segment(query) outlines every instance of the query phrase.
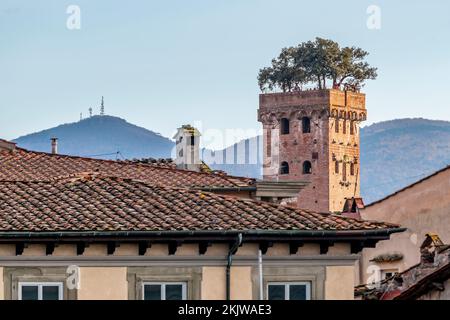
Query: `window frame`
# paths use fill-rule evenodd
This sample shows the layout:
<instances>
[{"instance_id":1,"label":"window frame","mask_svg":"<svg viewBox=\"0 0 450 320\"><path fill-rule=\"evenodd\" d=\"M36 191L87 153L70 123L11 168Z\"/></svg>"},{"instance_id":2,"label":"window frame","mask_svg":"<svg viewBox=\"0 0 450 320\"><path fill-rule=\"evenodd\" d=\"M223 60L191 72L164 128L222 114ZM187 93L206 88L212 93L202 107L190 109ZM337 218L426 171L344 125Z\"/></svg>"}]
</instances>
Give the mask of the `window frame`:
<instances>
[{"instance_id":1,"label":"window frame","mask_svg":"<svg viewBox=\"0 0 450 320\"><path fill-rule=\"evenodd\" d=\"M289 118L281 118L280 121L280 135L289 135L290 133L290 122L291 122Z\"/></svg>"},{"instance_id":2,"label":"window frame","mask_svg":"<svg viewBox=\"0 0 450 320\"><path fill-rule=\"evenodd\" d=\"M304 134L312 133L311 132L311 118L306 116L305 116L301 118L302 132Z\"/></svg>"},{"instance_id":3,"label":"window frame","mask_svg":"<svg viewBox=\"0 0 450 320\"><path fill-rule=\"evenodd\" d=\"M305 160L302 164L302 174L305 175L309 175L313 173L313 171L312 162L308 160ZM309 167L309 170L304 170L306 169L306 165L310 166Z\"/></svg>"},{"instance_id":4,"label":"window frame","mask_svg":"<svg viewBox=\"0 0 450 320\"><path fill-rule=\"evenodd\" d=\"M292 282L288 281L271 281L266 283L266 300L269 300L269 286L272 285L283 285L285 289L285 300L283 301L290 301L290 291L289 289L291 285L302 285L306 286L306 301L311 300L311 296L312 292L311 283L310 281L294 281Z\"/></svg>"},{"instance_id":5,"label":"window frame","mask_svg":"<svg viewBox=\"0 0 450 320\"><path fill-rule=\"evenodd\" d=\"M48 282L26 281L19 281L18 286L18 300L23 300L22 297L22 287L25 286L37 286L38 288L38 301L44 301L43 298L43 287L47 286L48 287L58 287L58 300L64 300L64 287L63 282Z\"/></svg>"},{"instance_id":6,"label":"window frame","mask_svg":"<svg viewBox=\"0 0 450 320\"><path fill-rule=\"evenodd\" d=\"M280 163L279 174L282 175L288 175L290 174L290 170L289 163L287 161L283 161Z\"/></svg>"},{"instance_id":7,"label":"window frame","mask_svg":"<svg viewBox=\"0 0 450 320\"><path fill-rule=\"evenodd\" d=\"M161 287L161 300L159 301L166 301L166 286L169 285L181 285L182 287L182 297L181 301L186 300L187 300L187 284L186 282L178 281L174 282L166 281L157 282L153 281L143 281L142 283L141 294L142 300L145 300L145 286L148 285L160 285Z\"/></svg>"}]
</instances>

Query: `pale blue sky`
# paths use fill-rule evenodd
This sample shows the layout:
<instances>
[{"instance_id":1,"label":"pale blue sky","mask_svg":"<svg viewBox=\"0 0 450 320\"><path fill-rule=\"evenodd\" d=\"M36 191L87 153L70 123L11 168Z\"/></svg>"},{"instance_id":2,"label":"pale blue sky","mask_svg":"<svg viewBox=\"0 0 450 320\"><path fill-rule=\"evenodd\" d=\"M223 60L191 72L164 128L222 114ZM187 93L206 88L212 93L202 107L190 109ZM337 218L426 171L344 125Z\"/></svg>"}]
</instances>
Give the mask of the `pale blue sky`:
<instances>
[{"instance_id":1,"label":"pale blue sky","mask_svg":"<svg viewBox=\"0 0 450 320\"><path fill-rule=\"evenodd\" d=\"M97 114L101 95L105 95L106 113L122 117L133 123L170 136L176 126L201 120L205 128L260 128L256 118L259 91L256 78L259 69L269 64L284 46L294 45L318 36L334 39L343 45L357 45L370 52L369 62L379 68L379 78L366 84L369 123L404 117L420 117L450 120L450 2L446 0L422 1L403 0L371 1L230 0L112 1L88 0L54 1L2 0L0 6L0 137L8 139L64 123L78 121L80 112L86 116L91 106ZM81 30L66 29L66 9L71 3L81 7ZM368 30L366 8L373 3L381 8L381 30Z\"/></svg>"}]
</instances>

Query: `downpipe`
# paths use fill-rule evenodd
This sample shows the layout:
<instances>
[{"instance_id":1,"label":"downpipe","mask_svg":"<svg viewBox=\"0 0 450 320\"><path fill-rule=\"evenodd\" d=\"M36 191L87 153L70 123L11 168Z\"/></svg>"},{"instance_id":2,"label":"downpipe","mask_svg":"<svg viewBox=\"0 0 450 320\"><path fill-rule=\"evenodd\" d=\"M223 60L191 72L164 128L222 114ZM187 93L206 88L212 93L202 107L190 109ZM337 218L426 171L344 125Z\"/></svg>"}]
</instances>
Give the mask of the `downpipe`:
<instances>
[{"instance_id":1,"label":"downpipe","mask_svg":"<svg viewBox=\"0 0 450 320\"><path fill-rule=\"evenodd\" d=\"M226 278L226 300L230 300L230 294L231 290L230 285L230 274L233 258L234 253L236 252L238 248L242 243L242 233L239 233L237 238L233 245L230 249L227 256Z\"/></svg>"}]
</instances>

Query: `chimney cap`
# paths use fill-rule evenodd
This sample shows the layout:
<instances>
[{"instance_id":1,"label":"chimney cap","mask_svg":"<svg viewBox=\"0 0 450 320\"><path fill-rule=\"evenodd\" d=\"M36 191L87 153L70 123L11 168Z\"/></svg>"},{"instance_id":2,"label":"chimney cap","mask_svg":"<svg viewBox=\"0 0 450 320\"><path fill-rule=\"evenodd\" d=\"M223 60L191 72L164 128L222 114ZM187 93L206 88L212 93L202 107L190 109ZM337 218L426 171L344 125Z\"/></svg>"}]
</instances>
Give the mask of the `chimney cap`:
<instances>
[{"instance_id":1,"label":"chimney cap","mask_svg":"<svg viewBox=\"0 0 450 320\"><path fill-rule=\"evenodd\" d=\"M189 124L185 124L187 125L183 125L179 128L178 129L176 134L175 134L173 138L175 139L178 136L184 133L187 134L194 136L201 136L201 135L200 131L191 125Z\"/></svg>"}]
</instances>

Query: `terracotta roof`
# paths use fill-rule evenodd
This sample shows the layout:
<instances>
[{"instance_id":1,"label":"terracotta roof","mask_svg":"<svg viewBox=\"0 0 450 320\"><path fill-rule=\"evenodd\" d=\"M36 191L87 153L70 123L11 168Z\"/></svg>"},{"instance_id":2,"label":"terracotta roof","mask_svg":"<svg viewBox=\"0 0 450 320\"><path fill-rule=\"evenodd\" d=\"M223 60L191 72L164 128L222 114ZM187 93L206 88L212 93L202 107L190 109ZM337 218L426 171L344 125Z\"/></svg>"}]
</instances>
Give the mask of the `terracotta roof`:
<instances>
[{"instance_id":1,"label":"terracotta roof","mask_svg":"<svg viewBox=\"0 0 450 320\"><path fill-rule=\"evenodd\" d=\"M395 225L378 222L362 221L331 214L322 214L269 203L206 192L179 188L170 188L158 186L139 181L114 177L103 177L97 174L87 174L79 176L46 182L20 181L0 182L0 232L15 232L98 231L132 231L235 230L320 230L342 231L359 230L364 231L394 229Z\"/></svg>"},{"instance_id":2,"label":"terracotta roof","mask_svg":"<svg viewBox=\"0 0 450 320\"><path fill-rule=\"evenodd\" d=\"M441 283L450 278L450 245L444 245L438 236L433 234L427 234L426 238L421 247L421 262L399 273L397 273L391 277L383 280L376 284L368 284L355 287L355 295L360 296L364 299L371 300L413 299L417 299L422 295L428 292L439 288L434 286L433 283ZM422 250L424 247L432 248L436 249L429 256L424 257ZM427 260L431 257L430 261Z\"/></svg>"},{"instance_id":3,"label":"terracotta roof","mask_svg":"<svg viewBox=\"0 0 450 320\"><path fill-rule=\"evenodd\" d=\"M250 187L254 188L255 179L203 172L197 172L177 169L172 167L155 166L150 164L96 159L81 157L51 154L47 153L30 151L16 147L14 151L0 151L0 181L47 181L58 177L76 174L82 172L100 172L106 175L141 180L156 185L171 187L177 187L203 189L216 189L227 188L236 189Z\"/></svg>"},{"instance_id":4,"label":"terracotta roof","mask_svg":"<svg viewBox=\"0 0 450 320\"><path fill-rule=\"evenodd\" d=\"M176 169L177 168L176 164L172 158L142 158L142 159L120 160L116 160L116 161L128 163L138 163L147 164L158 167L169 168ZM203 160L200 165L200 172L209 173L219 173L215 170L212 170Z\"/></svg>"}]
</instances>

